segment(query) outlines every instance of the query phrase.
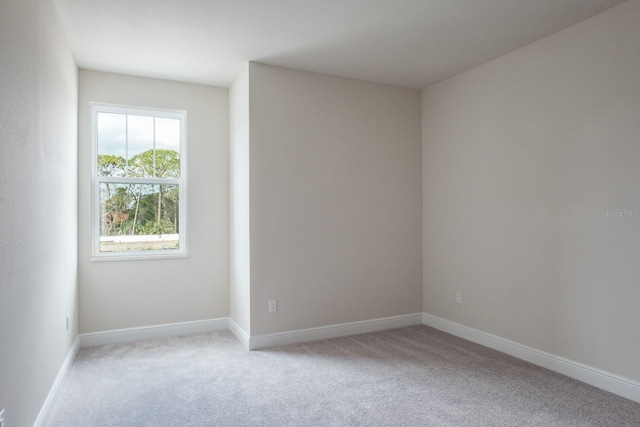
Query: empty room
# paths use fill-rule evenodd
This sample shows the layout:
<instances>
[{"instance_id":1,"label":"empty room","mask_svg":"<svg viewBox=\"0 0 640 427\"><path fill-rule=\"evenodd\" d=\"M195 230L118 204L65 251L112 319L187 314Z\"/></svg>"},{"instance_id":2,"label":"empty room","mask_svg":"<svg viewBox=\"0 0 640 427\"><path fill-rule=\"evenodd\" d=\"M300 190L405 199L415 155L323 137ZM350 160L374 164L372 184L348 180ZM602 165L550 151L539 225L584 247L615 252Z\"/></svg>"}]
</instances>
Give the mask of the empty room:
<instances>
[{"instance_id":1,"label":"empty room","mask_svg":"<svg viewBox=\"0 0 640 427\"><path fill-rule=\"evenodd\" d=\"M111 0L1 0L0 5L0 237L0 426L640 426L640 15L640 0Z\"/></svg>"}]
</instances>

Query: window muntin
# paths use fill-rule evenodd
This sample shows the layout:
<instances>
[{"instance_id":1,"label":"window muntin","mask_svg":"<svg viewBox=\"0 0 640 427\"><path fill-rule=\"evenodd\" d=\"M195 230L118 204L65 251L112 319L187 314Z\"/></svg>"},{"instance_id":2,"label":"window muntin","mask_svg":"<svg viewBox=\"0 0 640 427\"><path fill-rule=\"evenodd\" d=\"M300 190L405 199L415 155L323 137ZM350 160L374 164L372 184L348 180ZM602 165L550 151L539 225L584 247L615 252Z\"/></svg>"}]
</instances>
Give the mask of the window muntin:
<instances>
[{"instance_id":1,"label":"window muntin","mask_svg":"<svg viewBox=\"0 0 640 427\"><path fill-rule=\"evenodd\" d=\"M186 114L183 112L93 104L92 109L94 154L93 159L93 254L96 259L122 259L167 257L182 256L186 254L185 241L185 156Z\"/></svg>"}]
</instances>

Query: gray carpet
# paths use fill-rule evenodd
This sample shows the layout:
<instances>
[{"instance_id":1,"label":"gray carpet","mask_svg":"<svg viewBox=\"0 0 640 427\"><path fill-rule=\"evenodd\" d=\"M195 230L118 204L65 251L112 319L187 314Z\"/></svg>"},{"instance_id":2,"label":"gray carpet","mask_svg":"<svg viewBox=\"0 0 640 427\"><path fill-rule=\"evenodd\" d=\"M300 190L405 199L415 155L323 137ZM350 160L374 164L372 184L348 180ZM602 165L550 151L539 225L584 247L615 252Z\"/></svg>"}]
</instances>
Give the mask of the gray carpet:
<instances>
[{"instance_id":1,"label":"gray carpet","mask_svg":"<svg viewBox=\"0 0 640 427\"><path fill-rule=\"evenodd\" d=\"M640 404L619 397L563 376L425 326L415 326L406 328L250 352L245 351L229 331L81 349L47 416L45 426L439 426L640 426Z\"/></svg>"}]
</instances>

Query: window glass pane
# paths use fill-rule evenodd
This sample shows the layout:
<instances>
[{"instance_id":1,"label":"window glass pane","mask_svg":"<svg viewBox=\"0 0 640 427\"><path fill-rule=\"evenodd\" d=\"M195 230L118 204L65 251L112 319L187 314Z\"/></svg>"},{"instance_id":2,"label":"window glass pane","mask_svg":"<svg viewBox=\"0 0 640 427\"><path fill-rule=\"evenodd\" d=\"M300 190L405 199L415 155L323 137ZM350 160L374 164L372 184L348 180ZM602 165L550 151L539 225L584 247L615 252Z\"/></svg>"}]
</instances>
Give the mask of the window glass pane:
<instances>
[{"instance_id":1,"label":"window glass pane","mask_svg":"<svg viewBox=\"0 0 640 427\"><path fill-rule=\"evenodd\" d=\"M154 136L154 118L144 116L128 115L127 123L128 135L128 146L127 150L128 162L132 167L127 176L150 177L154 177L153 162ZM146 158L141 162L139 158L142 156ZM146 167L142 168L138 167L142 164Z\"/></svg>"},{"instance_id":2,"label":"window glass pane","mask_svg":"<svg viewBox=\"0 0 640 427\"><path fill-rule=\"evenodd\" d=\"M176 119L162 118L156 118L155 125L156 169L156 177L163 178L178 178L180 175L180 140L181 136L180 129L180 120Z\"/></svg>"},{"instance_id":3,"label":"window glass pane","mask_svg":"<svg viewBox=\"0 0 640 427\"><path fill-rule=\"evenodd\" d=\"M155 177L160 178L180 178L180 157L178 152L176 151L165 149L161 149L155 151Z\"/></svg>"},{"instance_id":4,"label":"window glass pane","mask_svg":"<svg viewBox=\"0 0 640 427\"><path fill-rule=\"evenodd\" d=\"M98 168L97 173L101 176L124 176L125 170L125 161L127 148L126 135L126 115L100 112L97 115L97 136Z\"/></svg>"},{"instance_id":5,"label":"window glass pane","mask_svg":"<svg viewBox=\"0 0 640 427\"><path fill-rule=\"evenodd\" d=\"M180 119L160 118L156 118L155 128L156 132L156 148L161 149L167 149L175 151L179 153L180 151Z\"/></svg>"},{"instance_id":6,"label":"window glass pane","mask_svg":"<svg viewBox=\"0 0 640 427\"><path fill-rule=\"evenodd\" d=\"M99 202L100 208L100 252L146 251L151 250L179 249L179 192L178 185L162 185L109 183L101 182L99 188L100 198Z\"/></svg>"}]
</instances>

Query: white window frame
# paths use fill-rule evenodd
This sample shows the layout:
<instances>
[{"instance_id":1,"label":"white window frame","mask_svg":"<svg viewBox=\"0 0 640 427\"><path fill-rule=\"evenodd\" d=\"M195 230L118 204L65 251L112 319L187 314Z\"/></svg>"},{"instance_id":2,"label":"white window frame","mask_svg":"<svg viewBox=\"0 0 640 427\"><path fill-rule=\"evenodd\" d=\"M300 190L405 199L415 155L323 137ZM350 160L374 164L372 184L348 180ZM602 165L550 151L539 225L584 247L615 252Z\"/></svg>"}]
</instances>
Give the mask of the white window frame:
<instances>
[{"instance_id":1,"label":"white window frame","mask_svg":"<svg viewBox=\"0 0 640 427\"><path fill-rule=\"evenodd\" d=\"M186 150L187 126L187 111L171 110L91 102L92 135L92 255L92 261L109 261L178 258L187 257L186 237L187 229L187 154ZM177 185L179 193L178 213L179 219L179 249L171 249L135 251L100 252L100 184L106 182L111 183L134 184L156 184ZM98 128L97 123L98 113L110 113L174 119L180 120L180 178L147 178L99 176L97 167L98 159Z\"/></svg>"}]
</instances>

